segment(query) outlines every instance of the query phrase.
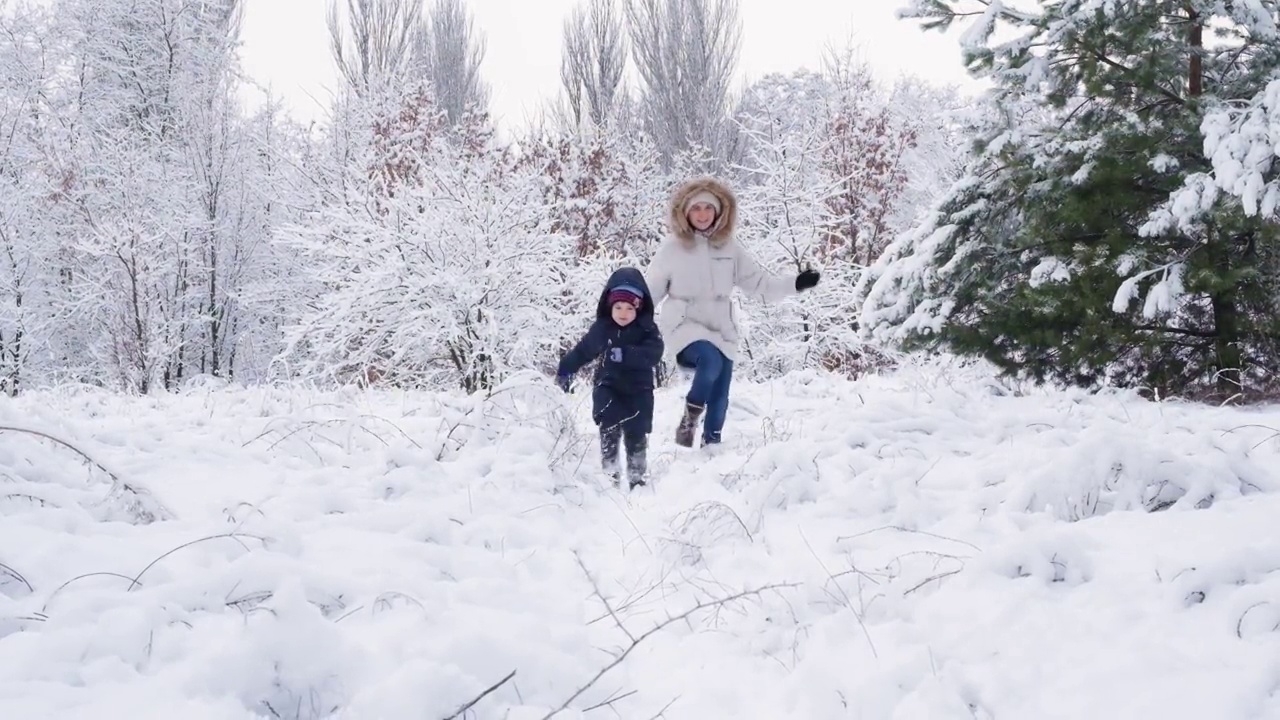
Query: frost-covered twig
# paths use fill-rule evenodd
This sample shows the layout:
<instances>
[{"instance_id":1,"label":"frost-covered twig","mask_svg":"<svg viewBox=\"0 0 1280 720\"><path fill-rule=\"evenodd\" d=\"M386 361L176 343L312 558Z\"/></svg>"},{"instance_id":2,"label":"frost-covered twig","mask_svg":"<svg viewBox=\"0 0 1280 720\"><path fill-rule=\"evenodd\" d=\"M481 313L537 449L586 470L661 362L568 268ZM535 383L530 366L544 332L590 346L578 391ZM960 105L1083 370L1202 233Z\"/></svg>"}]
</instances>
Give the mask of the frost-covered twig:
<instances>
[{"instance_id":1,"label":"frost-covered twig","mask_svg":"<svg viewBox=\"0 0 1280 720\"><path fill-rule=\"evenodd\" d=\"M679 515L681 525L680 530L686 534L690 533L695 523L703 520L710 522L717 518L726 519L730 518L742 529L749 541L754 542L754 538L750 530L735 510L721 502L713 500L701 502Z\"/></svg>"},{"instance_id":2,"label":"frost-covered twig","mask_svg":"<svg viewBox=\"0 0 1280 720\"><path fill-rule=\"evenodd\" d=\"M584 714L591 711L605 707L611 707L617 702L638 692L634 690L632 690L627 692L619 694L613 694L607 699L587 708L582 711Z\"/></svg>"},{"instance_id":3,"label":"frost-covered twig","mask_svg":"<svg viewBox=\"0 0 1280 720\"><path fill-rule=\"evenodd\" d=\"M680 697L678 696L670 701L654 715L647 720L657 720L661 718L665 717L665 713Z\"/></svg>"},{"instance_id":4,"label":"frost-covered twig","mask_svg":"<svg viewBox=\"0 0 1280 720\"><path fill-rule=\"evenodd\" d=\"M246 501L242 501L232 508L224 508L223 513L228 523L235 523L237 531L248 522L249 516L255 513L264 519L266 518L266 514L259 508L255 505ZM237 520L236 513L243 508L248 508L251 512L245 518Z\"/></svg>"},{"instance_id":5,"label":"frost-covered twig","mask_svg":"<svg viewBox=\"0 0 1280 720\"><path fill-rule=\"evenodd\" d=\"M1244 424L1222 431L1222 435L1230 434L1243 429L1263 429L1275 433L1280 433L1280 430L1270 426L1259 424L1250 423L1248 424Z\"/></svg>"},{"instance_id":6,"label":"frost-covered twig","mask_svg":"<svg viewBox=\"0 0 1280 720\"><path fill-rule=\"evenodd\" d=\"M228 538L235 540L247 550L243 543L239 543L239 538L244 537L257 540L265 544L267 539L259 536L243 533L234 532L214 535L201 538L184 543L168 551L157 557L132 578L128 591L132 591L136 587L142 585L139 581L143 575L162 560L178 551L197 544L215 539Z\"/></svg>"},{"instance_id":7,"label":"frost-covered twig","mask_svg":"<svg viewBox=\"0 0 1280 720\"><path fill-rule=\"evenodd\" d=\"M49 501L37 496L26 493L9 493L2 496L5 499L13 499L26 500L35 503L41 507L45 507L50 505Z\"/></svg>"},{"instance_id":8,"label":"frost-covered twig","mask_svg":"<svg viewBox=\"0 0 1280 720\"><path fill-rule=\"evenodd\" d=\"M46 599L42 608L42 612L47 610L50 603L63 589L80 580L92 577L102 576L119 578L129 582L126 593L142 586L140 581L143 575L162 560L180 550L205 541L222 538L230 538L235 540L247 550L243 543L239 543L239 538L243 537L257 540L266 544L267 539L259 536L236 532L232 532L205 537L182 544L164 553L153 560L133 577L119 573L105 571L86 573L69 579L53 590ZM226 605L236 607L243 603L247 604L255 600L260 601L266 597L247 596L238 600L228 601Z\"/></svg>"},{"instance_id":9,"label":"frost-covered twig","mask_svg":"<svg viewBox=\"0 0 1280 720\"><path fill-rule=\"evenodd\" d=\"M34 592L34 590L30 583L20 573L4 563L0 563L0 571L16 580L26 586L29 592Z\"/></svg>"},{"instance_id":10,"label":"frost-covered twig","mask_svg":"<svg viewBox=\"0 0 1280 720\"><path fill-rule=\"evenodd\" d=\"M272 598L274 593L270 591L258 591L241 597L234 600L226 600L223 605L230 607L246 612L255 608L262 603Z\"/></svg>"},{"instance_id":11,"label":"frost-covered twig","mask_svg":"<svg viewBox=\"0 0 1280 720\"><path fill-rule=\"evenodd\" d=\"M643 642L672 624L686 620L696 613L704 609L719 608L731 602L748 597L756 596L766 591L796 586L796 583L777 583L763 586L752 590L745 590L726 597L702 602L677 615L669 617L638 636L634 636L615 618L619 628L633 641L609 663L600 669L590 680L571 695L558 707L543 716L540 720L548 720L567 709L571 703L594 686L605 674L619 665ZM609 607L607 602L596 589L595 594ZM598 587L592 578L591 583L594 589Z\"/></svg>"},{"instance_id":12,"label":"frost-covered twig","mask_svg":"<svg viewBox=\"0 0 1280 720\"><path fill-rule=\"evenodd\" d=\"M969 542L925 531L917 530L897 525L886 525L849 536L839 536L836 541L842 541L861 537L886 530L893 530L906 533L910 533L923 535L951 542L962 544L981 552L981 548Z\"/></svg>"},{"instance_id":13,"label":"frost-covered twig","mask_svg":"<svg viewBox=\"0 0 1280 720\"><path fill-rule=\"evenodd\" d=\"M94 572L81 574L66 581L53 590L46 599L41 611L42 615L48 609L49 605L58 593L70 585L80 580L88 578L101 576L114 577L132 582L134 582L133 578L123 574L103 571L104 572Z\"/></svg>"},{"instance_id":14,"label":"frost-covered twig","mask_svg":"<svg viewBox=\"0 0 1280 720\"><path fill-rule=\"evenodd\" d=\"M400 599L416 605L421 610L426 611L426 607L417 599L404 593L396 591L386 591L378 596L375 600L373 609L375 613L383 609L389 609L393 607L393 600Z\"/></svg>"},{"instance_id":15,"label":"frost-covered twig","mask_svg":"<svg viewBox=\"0 0 1280 720\"><path fill-rule=\"evenodd\" d=\"M1256 608L1271 604L1269 601L1260 601L1251 605L1243 611L1237 622L1236 633L1238 638L1243 639L1243 622L1249 613Z\"/></svg>"},{"instance_id":16,"label":"frost-covered twig","mask_svg":"<svg viewBox=\"0 0 1280 720\"><path fill-rule=\"evenodd\" d=\"M610 501L614 504L635 533L635 538L641 541L649 553L653 553L653 548L645 537L643 533L630 514L614 496L608 495ZM617 533L620 539L622 539L621 533ZM630 542L624 540L624 544Z\"/></svg>"},{"instance_id":17,"label":"frost-covered twig","mask_svg":"<svg viewBox=\"0 0 1280 720\"><path fill-rule=\"evenodd\" d=\"M442 719L445 720L455 720L463 716L467 711L478 703L485 697L495 691L513 678L516 674L517 670L512 670L509 674L460 707L452 714Z\"/></svg>"},{"instance_id":18,"label":"frost-covered twig","mask_svg":"<svg viewBox=\"0 0 1280 720\"><path fill-rule=\"evenodd\" d=\"M153 498L148 491L140 489L125 482L116 474L86 452L69 441L46 432L34 429L14 426L0 426L0 432L13 432L26 434L49 440L74 452L92 466L98 468L110 478L114 489L123 491L140 501L145 498L149 507L135 507L136 519L141 522L148 523L158 519L172 519L172 515L167 509Z\"/></svg>"},{"instance_id":19,"label":"frost-covered twig","mask_svg":"<svg viewBox=\"0 0 1280 720\"><path fill-rule=\"evenodd\" d=\"M402 435L404 438L418 449L422 449L422 445L415 440L396 423L387 418L376 415L368 414L362 414L361 418L381 421L389 425Z\"/></svg>"},{"instance_id":20,"label":"frost-covered twig","mask_svg":"<svg viewBox=\"0 0 1280 720\"><path fill-rule=\"evenodd\" d=\"M752 464L757 454L769 441L767 439L759 445L752 447L744 459L739 463L735 469L725 474L721 477L720 484L727 489L731 490L740 485L745 477L747 477L747 467Z\"/></svg>"},{"instance_id":21,"label":"frost-covered twig","mask_svg":"<svg viewBox=\"0 0 1280 720\"><path fill-rule=\"evenodd\" d=\"M830 581L834 584L844 598L847 607L855 617L867 641L873 656L878 659L878 653L861 614L853 606L852 601L841 585L814 550L801 529L800 534L803 541Z\"/></svg>"},{"instance_id":22,"label":"frost-covered twig","mask_svg":"<svg viewBox=\"0 0 1280 720\"><path fill-rule=\"evenodd\" d=\"M0 426L0 433L4 431L22 433L44 438L69 449L79 455L87 462L101 470L115 482L122 482L116 474L82 450L68 441L48 433L34 429L11 426Z\"/></svg>"},{"instance_id":23,"label":"frost-covered twig","mask_svg":"<svg viewBox=\"0 0 1280 720\"><path fill-rule=\"evenodd\" d=\"M590 438L577 430L573 416L567 409L563 411L548 413L556 422L555 426L550 429L555 438L548 452L548 466L552 468L560 468L570 459L576 456L578 460L574 472L580 469L586 458L584 451L590 442Z\"/></svg>"},{"instance_id":24,"label":"frost-covered twig","mask_svg":"<svg viewBox=\"0 0 1280 720\"><path fill-rule=\"evenodd\" d=\"M467 423L468 416L465 415L452 425L441 442L440 448L436 455L435 460L438 462L443 461L449 444L453 439L454 432ZM442 418L442 424L445 422Z\"/></svg>"},{"instance_id":25,"label":"frost-covered twig","mask_svg":"<svg viewBox=\"0 0 1280 720\"><path fill-rule=\"evenodd\" d=\"M887 569L896 563L900 573L902 558L920 555L928 556L935 559L935 569L939 564L938 560L955 560L962 563L970 558L966 556L961 556L930 550L911 550L894 557L886 566Z\"/></svg>"},{"instance_id":26,"label":"frost-covered twig","mask_svg":"<svg viewBox=\"0 0 1280 720\"><path fill-rule=\"evenodd\" d=\"M588 625L592 625L604 619L612 616L614 612L626 611L663 587L674 568L668 568L660 579L640 592L633 591L620 603L611 609L587 622Z\"/></svg>"},{"instance_id":27,"label":"frost-covered twig","mask_svg":"<svg viewBox=\"0 0 1280 720\"><path fill-rule=\"evenodd\" d=\"M903 592L903 597L922 588L931 582L941 580L952 575L958 574L964 568L960 568L946 572L937 574L929 577L921 581L914 586Z\"/></svg>"},{"instance_id":28,"label":"frost-covered twig","mask_svg":"<svg viewBox=\"0 0 1280 720\"><path fill-rule=\"evenodd\" d=\"M603 604L609 617L613 619L616 625L628 638L634 644L637 640L626 627L616 613L610 602L605 597L598 584L585 565L580 555L576 551L574 555L578 565L588 580L592 587L593 593Z\"/></svg>"},{"instance_id":29,"label":"frost-covered twig","mask_svg":"<svg viewBox=\"0 0 1280 720\"><path fill-rule=\"evenodd\" d=\"M316 426L322 427L351 421L344 418L335 418L322 421L314 420L304 422L278 439L265 449L271 451L278 445L298 433ZM359 424L355 424L355 427L376 439L386 446L390 445L384 438ZM342 445L336 441L318 434L316 436L330 443L336 447L342 448Z\"/></svg>"}]
</instances>

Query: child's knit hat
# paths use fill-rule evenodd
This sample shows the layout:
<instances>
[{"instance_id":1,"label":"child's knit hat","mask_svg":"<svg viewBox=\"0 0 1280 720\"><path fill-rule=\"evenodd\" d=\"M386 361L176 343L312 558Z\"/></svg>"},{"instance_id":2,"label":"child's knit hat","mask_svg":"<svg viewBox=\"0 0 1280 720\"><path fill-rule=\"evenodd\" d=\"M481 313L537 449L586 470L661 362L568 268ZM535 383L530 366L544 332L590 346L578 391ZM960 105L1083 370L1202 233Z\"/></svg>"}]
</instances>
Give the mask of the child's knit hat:
<instances>
[{"instance_id":1,"label":"child's knit hat","mask_svg":"<svg viewBox=\"0 0 1280 720\"><path fill-rule=\"evenodd\" d=\"M611 305L621 301L629 304L638 309L642 305L643 299L643 292L639 289L630 285L620 285L611 289L607 297L607 302Z\"/></svg>"}]
</instances>

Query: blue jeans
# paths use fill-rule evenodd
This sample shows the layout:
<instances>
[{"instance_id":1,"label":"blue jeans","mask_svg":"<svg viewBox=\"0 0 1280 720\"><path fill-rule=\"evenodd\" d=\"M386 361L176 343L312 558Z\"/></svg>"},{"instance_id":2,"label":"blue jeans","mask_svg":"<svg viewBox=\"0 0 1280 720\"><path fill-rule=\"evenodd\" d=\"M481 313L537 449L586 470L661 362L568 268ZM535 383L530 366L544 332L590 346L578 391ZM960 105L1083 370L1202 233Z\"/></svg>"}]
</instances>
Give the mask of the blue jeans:
<instances>
[{"instance_id":1,"label":"blue jeans","mask_svg":"<svg viewBox=\"0 0 1280 720\"><path fill-rule=\"evenodd\" d=\"M677 354L677 363L685 367L695 368L695 373L686 401L691 404L705 407L703 427L703 445L719 443L727 412L734 363L709 341L699 340L688 345Z\"/></svg>"}]
</instances>

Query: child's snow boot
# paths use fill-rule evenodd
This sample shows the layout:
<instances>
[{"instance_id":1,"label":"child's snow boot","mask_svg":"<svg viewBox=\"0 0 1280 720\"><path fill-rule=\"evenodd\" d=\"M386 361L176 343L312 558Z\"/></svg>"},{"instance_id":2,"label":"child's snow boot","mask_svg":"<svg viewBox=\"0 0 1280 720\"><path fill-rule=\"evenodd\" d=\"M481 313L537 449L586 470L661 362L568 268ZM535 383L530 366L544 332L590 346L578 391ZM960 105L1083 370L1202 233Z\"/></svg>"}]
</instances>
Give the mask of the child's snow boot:
<instances>
[{"instance_id":1,"label":"child's snow boot","mask_svg":"<svg viewBox=\"0 0 1280 720\"><path fill-rule=\"evenodd\" d=\"M622 432L620 427L615 426L610 428L602 428L600 432L600 440L602 467L605 473L609 475L615 485L619 484L621 475L619 457L619 448Z\"/></svg>"},{"instance_id":2,"label":"child's snow boot","mask_svg":"<svg viewBox=\"0 0 1280 720\"><path fill-rule=\"evenodd\" d=\"M646 485L647 465L647 435L627 433L625 437L627 472L630 489Z\"/></svg>"}]
</instances>

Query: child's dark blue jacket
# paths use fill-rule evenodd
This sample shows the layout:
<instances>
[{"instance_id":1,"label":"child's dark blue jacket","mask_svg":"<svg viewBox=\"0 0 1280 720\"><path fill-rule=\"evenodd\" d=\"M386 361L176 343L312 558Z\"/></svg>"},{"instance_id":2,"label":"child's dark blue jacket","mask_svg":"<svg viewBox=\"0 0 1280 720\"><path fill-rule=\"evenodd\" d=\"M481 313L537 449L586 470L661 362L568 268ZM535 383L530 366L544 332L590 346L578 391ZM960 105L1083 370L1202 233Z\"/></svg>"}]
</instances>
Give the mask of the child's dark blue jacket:
<instances>
[{"instance_id":1,"label":"child's dark blue jacket","mask_svg":"<svg viewBox=\"0 0 1280 720\"><path fill-rule=\"evenodd\" d=\"M560 377L573 375L594 359L602 357L593 379L593 416L597 424L608 426L623 424L624 430L648 434L652 431L653 397L656 368L663 356L664 342L655 322L652 296L641 272L634 268L623 268L614 272L609 278L597 304L596 320L580 342L561 359L557 372ZM612 320L612 307L608 300L609 292L621 286L628 286L642 290L643 301L633 322L623 328ZM615 362L611 357L613 348L621 348L621 360Z\"/></svg>"}]
</instances>

